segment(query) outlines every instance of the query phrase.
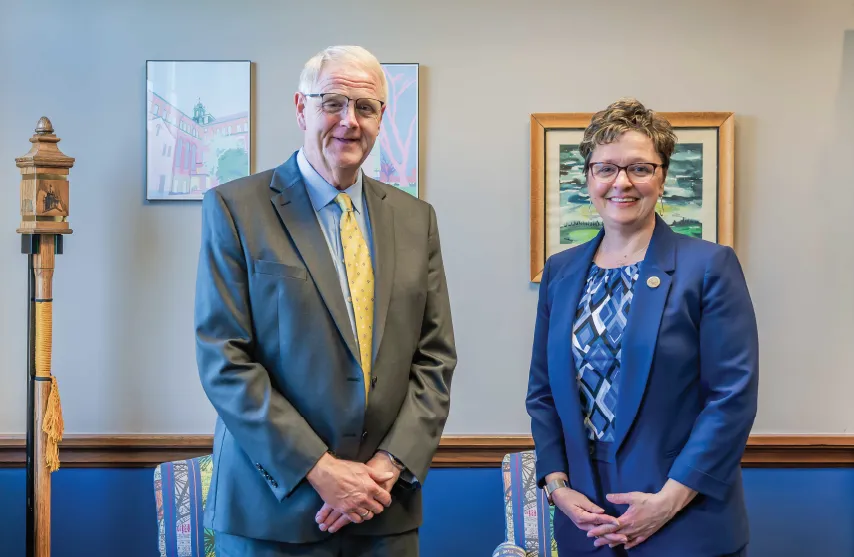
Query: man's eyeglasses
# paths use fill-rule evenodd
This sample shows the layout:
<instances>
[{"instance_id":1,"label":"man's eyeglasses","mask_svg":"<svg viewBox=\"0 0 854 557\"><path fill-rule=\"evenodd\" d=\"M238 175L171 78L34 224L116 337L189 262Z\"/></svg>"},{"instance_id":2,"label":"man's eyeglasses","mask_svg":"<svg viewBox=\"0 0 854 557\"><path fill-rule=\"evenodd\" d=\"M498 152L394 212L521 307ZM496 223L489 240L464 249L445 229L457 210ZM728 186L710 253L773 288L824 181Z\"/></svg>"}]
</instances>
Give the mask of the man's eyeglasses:
<instances>
[{"instance_id":1,"label":"man's eyeglasses","mask_svg":"<svg viewBox=\"0 0 854 557\"><path fill-rule=\"evenodd\" d=\"M328 114L335 115L347 110L349 103L353 102L357 116L368 118L378 118L381 114L384 103L376 99L368 98L364 98L352 99L342 94L334 93L322 93L318 94L305 94L305 97L320 98L321 107L324 112Z\"/></svg>"},{"instance_id":2,"label":"man's eyeglasses","mask_svg":"<svg viewBox=\"0 0 854 557\"><path fill-rule=\"evenodd\" d=\"M594 177L601 182L606 183L615 181L620 171L624 169L630 181L635 184L639 184L649 182L655 174L657 168L662 167L664 165L653 163L633 163L627 166L621 166L611 163L605 163L597 162L589 165Z\"/></svg>"}]
</instances>

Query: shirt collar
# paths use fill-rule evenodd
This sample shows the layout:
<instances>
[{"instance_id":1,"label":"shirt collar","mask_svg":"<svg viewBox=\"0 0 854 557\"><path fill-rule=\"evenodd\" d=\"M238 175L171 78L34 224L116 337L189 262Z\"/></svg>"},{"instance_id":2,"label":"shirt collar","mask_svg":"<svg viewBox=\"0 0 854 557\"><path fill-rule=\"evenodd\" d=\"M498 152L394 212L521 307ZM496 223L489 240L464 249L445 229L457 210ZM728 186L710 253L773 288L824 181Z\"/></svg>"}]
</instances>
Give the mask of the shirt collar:
<instances>
[{"instance_id":1,"label":"shirt collar","mask_svg":"<svg viewBox=\"0 0 854 557\"><path fill-rule=\"evenodd\" d=\"M316 212L333 202L340 191L330 184L314 169L305 156L301 148L296 155L299 169L306 186L313 207ZM356 182L343 191L351 198L355 212L362 214L363 209L362 182L362 173L361 168L357 174Z\"/></svg>"}]
</instances>

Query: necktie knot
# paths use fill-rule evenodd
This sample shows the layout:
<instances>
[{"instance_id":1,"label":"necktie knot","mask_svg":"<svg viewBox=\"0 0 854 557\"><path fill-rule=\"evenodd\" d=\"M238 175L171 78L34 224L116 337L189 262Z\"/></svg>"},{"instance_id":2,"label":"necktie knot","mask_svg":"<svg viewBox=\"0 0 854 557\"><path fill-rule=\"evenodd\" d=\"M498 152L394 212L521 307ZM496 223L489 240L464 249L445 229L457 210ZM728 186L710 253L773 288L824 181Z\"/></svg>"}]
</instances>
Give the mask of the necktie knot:
<instances>
[{"instance_id":1,"label":"necktie knot","mask_svg":"<svg viewBox=\"0 0 854 557\"><path fill-rule=\"evenodd\" d=\"M352 201L348 194L344 193L340 193L335 197L335 201L344 213L348 212L353 211Z\"/></svg>"}]
</instances>

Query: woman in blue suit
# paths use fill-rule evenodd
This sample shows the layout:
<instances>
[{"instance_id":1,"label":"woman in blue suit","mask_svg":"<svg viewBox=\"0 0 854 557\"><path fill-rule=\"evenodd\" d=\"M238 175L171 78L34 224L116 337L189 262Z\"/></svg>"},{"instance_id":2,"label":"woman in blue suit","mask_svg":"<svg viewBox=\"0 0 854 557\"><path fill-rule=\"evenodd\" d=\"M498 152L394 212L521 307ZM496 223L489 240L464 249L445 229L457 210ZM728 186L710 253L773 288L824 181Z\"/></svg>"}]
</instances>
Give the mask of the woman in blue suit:
<instances>
[{"instance_id":1,"label":"woman in blue suit","mask_svg":"<svg viewBox=\"0 0 854 557\"><path fill-rule=\"evenodd\" d=\"M596 238L549 258L542 273L526 404L536 448L538 483L561 512L555 512L554 533L560 557L588 555L671 557L745 556L749 530L739 464L757 411L758 369L758 336L754 310L740 263L731 248L676 233L655 213L661 196L676 138L669 123L633 99L625 99L596 114L585 131L581 149L590 201L604 224Z\"/></svg>"}]
</instances>

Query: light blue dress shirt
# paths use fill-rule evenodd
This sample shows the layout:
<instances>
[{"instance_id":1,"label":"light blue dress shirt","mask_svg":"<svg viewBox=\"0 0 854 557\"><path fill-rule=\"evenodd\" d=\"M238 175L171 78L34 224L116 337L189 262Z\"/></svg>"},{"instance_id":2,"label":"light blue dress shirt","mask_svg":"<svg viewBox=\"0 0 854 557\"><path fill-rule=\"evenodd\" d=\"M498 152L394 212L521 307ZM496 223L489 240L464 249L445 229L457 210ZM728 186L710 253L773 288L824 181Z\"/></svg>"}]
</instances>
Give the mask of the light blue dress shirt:
<instances>
[{"instance_id":1,"label":"light blue dress shirt","mask_svg":"<svg viewBox=\"0 0 854 557\"><path fill-rule=\"evenodd\" d=\"M340 238L340 223L342 211L335 201L339 191L325 180L308 162L301 148L297 154L297 163L317 218L329 248L346 304L354 336L356 332L354 312L350 296L343 249ZM360 169L355 183L343 191L351 197L358 226L362 232L368 246L375 277L376 275L376 261L372 239L371 225L364 196L362 177L363 173ZM419 480L407 469L401 472L400 479L415 488L420 485Z\"/></svg>"},{"instance_id":2,"label":"light blue dress shirt","mask_svg":"<svg viewBox=\"0 0 854 557\"><path fill-rule=\"evenodd\" d=\"M343 211L334 200L340 191L325 180L310 164L300 148L297 155L297 163L317 218L329 248L346 304L353 332L355 338L356 334L354 311L350 295L344 257L344 253L340 238L340 222ZM362 178L362 172L360 169L355 183L343 191L351 198L357 223L367 243L375 276L376 269L369 215L364 197Z\"/></svg>"}]
</instances>

